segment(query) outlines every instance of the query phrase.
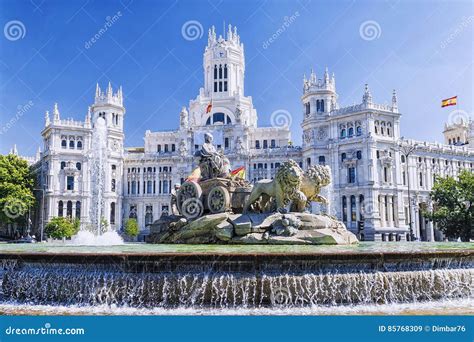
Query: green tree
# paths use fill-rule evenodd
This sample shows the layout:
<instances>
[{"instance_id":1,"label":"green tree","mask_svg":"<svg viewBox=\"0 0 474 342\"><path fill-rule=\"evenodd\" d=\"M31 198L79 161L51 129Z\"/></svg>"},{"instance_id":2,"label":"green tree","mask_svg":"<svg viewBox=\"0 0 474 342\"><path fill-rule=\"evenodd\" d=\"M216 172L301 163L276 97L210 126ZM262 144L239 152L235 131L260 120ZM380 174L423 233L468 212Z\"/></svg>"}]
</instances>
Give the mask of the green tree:
<instances>
[{"instance_id":1,"label":"green tree","mask_svg":"<svg viewBox=\"0 0 474 342\"><path fill-rule=\"evenodd\" d=\"M139 233L139 227L136 219L132 218L126 221L125 228L124 230L126 235L127 235L130 237L135 238Z\"/></svg>"},{"instance_id":2,"label":"green tree","mask_svg":"<svg viewBox=\"0 0 474 342\"><path fill-rule=\"evenodd\" d=\"M69 218L61 217L53 217L48 223L45 227L45 234L49 237L56 239L69 238L77 233L79 229L79 226L75 220Z\"/></svg>"},{"instance_id":3,"label":"green tree","mask_svg":"<svg viewBox=\"0 0 474 342\"><path fill-rule=\"evenodd\" d=\"M34 178L26 161L13 154L7 155L0 155L0 223L6 224L13 223L26 224L26 215L28 212L28 208L32 206L35 202L35 198L33 194Z\"/></svg>"},{"instance_id":4,"label":"green tree","mask_svg":"<svg viewBox=\"0 0 474 342\"><path fill-rule=\"evenodd\" d=\"M437 223L439 229L449 238L461 238L462 241L469 241L470 238L474 238L474 173L464 169L459 175L457 179L449 176L437 178L434 185L431 193L431 197L434 202L434 209L432 213L426 213L427 217Z\"/></svg>"}]
</instances>

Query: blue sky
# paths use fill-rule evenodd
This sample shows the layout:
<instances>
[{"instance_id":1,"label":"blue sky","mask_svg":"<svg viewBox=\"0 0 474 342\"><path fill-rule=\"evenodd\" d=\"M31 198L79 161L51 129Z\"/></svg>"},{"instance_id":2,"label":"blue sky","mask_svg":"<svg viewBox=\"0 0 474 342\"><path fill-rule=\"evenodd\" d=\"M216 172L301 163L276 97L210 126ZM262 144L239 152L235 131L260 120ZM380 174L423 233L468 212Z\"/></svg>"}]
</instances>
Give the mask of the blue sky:
<instances>
[{"instance_id":1,"label":"blue sky","mask_svg":"<svg viewBox=\"0 0 474 342\"><path fill-rule=\"evenodd\" d=\"M294 143L301 143L302 108L300 102L303 73L309 74L312 67L320 77L326 66L335 73L340 106L360 103L365 83L369 85L376 103L390 103L392 88L397 90L402 119L401 132L406 137L442 142L443 125L454 107L440 108L441 99L458 95L458 109L473 115L473 40L474 14L472 1L315 1L300 0L288 1L160 1L142 0L100 1L0 0L0 22L4 30L0 40L0 153L6 153L15 142L21 155L32 155L41 144L40 132L44 125L44 112L53 108L54 102L58 102L62 118L69 117L82 121L93 99L96 81L104 88L110 80L115 88L122 84L127 112L125 120L126 146L142 146L145 131L177 128L180 109L196 96L202 84L202 56L207 40L207 30L213 24L221 34L223 23L236 25L245 47L246 61L246 95L252 95L259 116L259 126L269 126L272 111L283 109L293 114L292 129ZM203 37L192 40L185 39L182 34L182 26L191 19L203 26ZM97 41L87 48L86 43L119 11L121 16ZM295 18L269 47L264 44L291 16ZM21 21L20 36L5 32L5 26L12 20ZM361 34L360 29L368 21L375 22L375 36ZM30 109L18 112L18 108L29 104Z\"/></svg>"}]
</instances>

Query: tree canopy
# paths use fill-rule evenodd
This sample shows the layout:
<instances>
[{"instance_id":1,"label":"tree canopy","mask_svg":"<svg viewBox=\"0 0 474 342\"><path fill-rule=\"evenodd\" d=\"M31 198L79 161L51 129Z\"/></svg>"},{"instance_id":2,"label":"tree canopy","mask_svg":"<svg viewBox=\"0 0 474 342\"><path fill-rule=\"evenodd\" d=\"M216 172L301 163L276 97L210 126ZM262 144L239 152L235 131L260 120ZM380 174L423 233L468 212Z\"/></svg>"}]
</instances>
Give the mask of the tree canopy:
<instances>
[{"instance_id":1,"label":"tree canopy","mask_svg":"<svg viewBox=\"0 0 474 342\"><path fill-rule=\"evenodd\" d=\"M26 161L13 154L7 155L0 155L0 223L17 223L24 224L26 221L26 216L29 207L35 203L35 198L33 194L34 178Z\"/></svg>"},{"instance_id":2,"label":"tree canopy","mask_svg":"<svg viewBox=\"0 0 474 342\"><path fill-rule=\"evenodd\" d=\"M49 237L56 239L69 238L74 235L79 231L79 221L68 218L62 217L53 217L48 223L45 227L45 234Z\"/></svg>"},{"instance_id":3,"label":"tree canopy","mask_svg":"<svg viewBox=\"0 0 474 342\"><path fill-rule=\"evenodd\" d=\"M449 238L461 238L462 241L469 241L470 238L474 238L474 173L464 169L459 175L458 179L449 176L445 177L441 177L436 180L431 193L431 197L434 202L434 209L432 213L427 213L428 217L437 223L439 229Z\"/></svg>"}]
</instances>

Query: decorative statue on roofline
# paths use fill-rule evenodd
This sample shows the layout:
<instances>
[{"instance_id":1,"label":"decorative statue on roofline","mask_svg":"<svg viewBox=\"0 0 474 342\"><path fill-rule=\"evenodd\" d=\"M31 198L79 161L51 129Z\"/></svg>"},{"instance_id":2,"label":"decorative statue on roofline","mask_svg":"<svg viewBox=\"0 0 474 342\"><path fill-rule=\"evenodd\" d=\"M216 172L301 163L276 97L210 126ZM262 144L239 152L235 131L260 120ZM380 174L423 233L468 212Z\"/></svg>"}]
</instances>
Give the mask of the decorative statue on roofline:
<instances>
[{"instance_id":1,"label":"decorative statue on roofline","mask_svg":"<svg viewBox=\"0 0 474 342\"><path fill-rule=\"evenodd\" d=\"M195 156L199 158L199 165L181 186L176 185L172 195L172 215L161 218L152 225L147 241L154 243L218 243L241 244L349 244L358 242L356 236L347 230L343 223L328 215L316 215L308 212L312 201L328 204L328 200L320 195L321 188L331 183L331 169L327 166L314 165L305 171L293 160L286 161L280 166L273 180L267 179L260 180L252 186L245 178L245 167L243 166L231 171L229 161L222 152L217 150L213 144L212 134L205 133L205 142L200 150L196 151Z\"/></svg>"}]
</instances>

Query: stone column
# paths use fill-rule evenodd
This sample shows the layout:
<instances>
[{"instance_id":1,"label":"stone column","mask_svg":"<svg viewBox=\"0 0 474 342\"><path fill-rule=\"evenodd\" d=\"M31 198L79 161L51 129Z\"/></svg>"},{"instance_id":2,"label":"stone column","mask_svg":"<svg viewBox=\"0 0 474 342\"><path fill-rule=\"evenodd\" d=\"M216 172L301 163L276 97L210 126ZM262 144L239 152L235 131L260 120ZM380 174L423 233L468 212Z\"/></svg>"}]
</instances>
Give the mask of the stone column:
<instances>
[{"instance_id":1,"label":"stone column","mask_svg":"<svg viewBox=\"0 0 474 342\"><path fill-rule=\"evenodd\" d=\"M385 200L385 196L383 195L379 195L380 203L380 213L381 225L382 227L386 226L386 221Z\"/></svg>"},{"instance_id":2,"label":"stone column","mask_svg":"<svg viewBox=\"0 0 474 342\"><path fill-rule=\"evenodd\" d=\"M392 210L393 202L392 197L393 196L389 195L387 197L387 226L393 226L393 219Z\"/></svg>"},{"instance_id":3,"label":"stone column","mask_svg":"<svg viewBox=\"0 0 474 342\"><path fill-rule=\"evenodd\" d=\"M427 241L435 242L434 232L433 221L429 220L426 229L427 237ZM428 211L431 212L433 211L433 204L430 200L428 203Z\"/></svg>"}]
</instances>

